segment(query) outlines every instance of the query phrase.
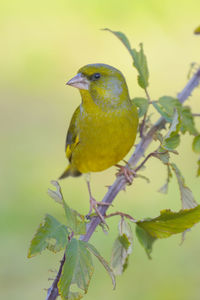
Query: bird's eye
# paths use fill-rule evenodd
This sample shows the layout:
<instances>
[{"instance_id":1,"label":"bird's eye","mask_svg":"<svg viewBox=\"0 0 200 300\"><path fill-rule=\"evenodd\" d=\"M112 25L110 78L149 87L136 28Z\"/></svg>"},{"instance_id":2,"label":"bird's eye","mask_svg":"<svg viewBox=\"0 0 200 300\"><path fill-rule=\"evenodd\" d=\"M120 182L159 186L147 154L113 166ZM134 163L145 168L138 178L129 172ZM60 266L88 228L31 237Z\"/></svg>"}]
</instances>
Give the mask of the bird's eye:
<instances>
[{"instance_id":1,"label":"bird's eye","mask_svg":"<svg viewBox=\"0 0 200 300\"><path fill-rule=\"evenodd\" d=\"M96 73L92 75L92 80L96 80L100 78L101 76L101 74L100 73Z\"/></svg>"}]
</instances>

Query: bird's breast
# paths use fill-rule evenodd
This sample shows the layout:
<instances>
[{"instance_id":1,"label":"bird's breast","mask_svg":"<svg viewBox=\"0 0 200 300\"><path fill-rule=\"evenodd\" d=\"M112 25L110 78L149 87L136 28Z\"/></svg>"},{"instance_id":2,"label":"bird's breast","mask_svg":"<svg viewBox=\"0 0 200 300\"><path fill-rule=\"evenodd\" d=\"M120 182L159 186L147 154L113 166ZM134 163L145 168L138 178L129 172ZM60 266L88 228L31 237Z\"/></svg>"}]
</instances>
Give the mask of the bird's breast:
<instances>
[{"instance_id":1,"label":"bird's breast","mask_svg":"<svg viewBox=\"0 0 200 300\"><path fill-rule=\"evenodd\" d=\"M79 139L80 141L73 153L73 163L81 173L96 172L104 170L120 161L127 154L134 143L137 129L137 116L134 109L126 108L125 109L119 110L119 109L107 112L95 112L89 113L83 112L79 121Z\"/></svg>"}]
</instances>

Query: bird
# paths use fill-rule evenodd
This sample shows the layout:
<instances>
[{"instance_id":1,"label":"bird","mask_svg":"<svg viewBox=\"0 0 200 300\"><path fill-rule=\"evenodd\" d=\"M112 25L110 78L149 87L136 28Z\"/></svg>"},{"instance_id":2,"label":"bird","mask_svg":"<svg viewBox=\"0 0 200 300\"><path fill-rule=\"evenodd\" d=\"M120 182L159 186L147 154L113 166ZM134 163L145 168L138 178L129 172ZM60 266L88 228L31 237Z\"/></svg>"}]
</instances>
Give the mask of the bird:
<instances>
[{"instance_id":1,"label":"bird","mask_svg":"<svg viewBox=\"0 0 200 300\"><path fill-rule=\"evenodd\" d=\"M129 173L126 168L118 164L127 154L134 144L138 126L138 114L136 105L131 101L126 81L122 73L117 69L109 65L100 63L88 64L79 69L76 75L70 80L66 84L79 90L82 99L81 103L74 112L68 129L65 147L66 156L69 162L68 166L59 178L62 179L70 176L77 177L84 174L86 178L90 199L90 206L89 215L94 210L104 223L104 219L98 209L98 205L108 205L96 201L91 192L89 176L90 172L99 172L107 169L112 166L119 166L120 172L130 179Z\"/></svg>"}]
</instances>

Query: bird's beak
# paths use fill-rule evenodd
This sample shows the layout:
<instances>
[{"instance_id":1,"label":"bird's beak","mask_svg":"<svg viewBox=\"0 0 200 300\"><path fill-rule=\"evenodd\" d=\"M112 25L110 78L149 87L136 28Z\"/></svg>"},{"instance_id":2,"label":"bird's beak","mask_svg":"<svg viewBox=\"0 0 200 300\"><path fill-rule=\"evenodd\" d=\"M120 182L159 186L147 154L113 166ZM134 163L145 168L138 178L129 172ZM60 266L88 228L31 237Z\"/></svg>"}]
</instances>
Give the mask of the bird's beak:
<instances>
[{"instance_id":1,"label":"bird's beak","mask_svg":"<svg viewBox=\"0 0 200 300\"><path fill-rule=\"evenodd\" d=\"M70 80L65 84L68 85L75 87L79 89L85 90L89 90L89 86L90 82L89 81L82 73L79 73Z\"/></svg>"}]
</instances>

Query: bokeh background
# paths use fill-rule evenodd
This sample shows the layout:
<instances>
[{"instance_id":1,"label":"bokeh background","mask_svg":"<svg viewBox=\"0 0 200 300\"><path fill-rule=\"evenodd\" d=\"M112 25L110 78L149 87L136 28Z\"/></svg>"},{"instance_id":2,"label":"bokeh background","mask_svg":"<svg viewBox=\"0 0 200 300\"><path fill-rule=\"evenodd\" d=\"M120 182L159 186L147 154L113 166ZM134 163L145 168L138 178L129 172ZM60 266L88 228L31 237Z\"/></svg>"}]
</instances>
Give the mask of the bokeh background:
<instances>
[{"instance_id":1,"label":"bokeh background","mask_svg":"<svg viewBox=\"0 0 200 300\"><path fill-rule=\"evenodd\" d=\"M46 192L51 180L59 176L67 163L64 152L65 135L73 111L80 104L80 97L77 90L64 85L74 75L80 67L89 63L101 62L110 64L120 69L126 77L131 96L144 96L143 91L137 86L136 73L131 64L131 59L127 51L113 35L98 29L107 27L125 32L135 48L143 41L150 71L150 84L149 91L153 100L163 95L175 96L186 84L189 67L192 62L200 63L200 37L193 35L193 31L200 23L200 0L171 0L165 1L153 0L131 1L101 0L67 1L69 0L47 1L4 0L0 2L0 34L1 40L0 53L0 114L1 165L0 170L0 298L6 300L26 300L45 299L46 290L52 282L47 280L55 275L48 269L57 269L61 255L54 255L46 251L40 256L27 260L27 250L31 239L39 223L47 212L62 220L64 214L59 205L49 198ZM180 247L180 235L155 242L153 253L153 260L149 261L135 237L133 253L130 258L130 264L123 276L117 279L117 289L113 292L110 280L99 263L95 261L95 273L85 299L89 300L94 299L186 300L198 300L200 293L200 227L198 224L187 236L185 243ZM166 171L159 161L152 159L148 164L144 174L152 179L150 185L139 179L116 198L114 210L120 210L130 213L136 218L153 217L158 215L161 209L170 208L178 211L181 205L176 180L172 180L167 197L156 192L165 181ZM192 190L197 201L200 201L200 179L195 177L197 156L191 150L192 138L186 134L182 139L182 145L178 148L179 156L173 158L182 170L188 185ZM85 215L88 211L88 194L83 178L70 178L61 183L66 201ZM91 240L108 261L109 259L118 221L117 217L109 223L111 229L109 235L104 235L100 229ZM106 191L105 186L112 184L116 170L112 169L92 176L92 186L95 197L100 200ZM200 89L196 89L189 101L194 112L200 112ZM197 128L200 129L200 123L197 119Z\"/></svg>"}]
</instances>

